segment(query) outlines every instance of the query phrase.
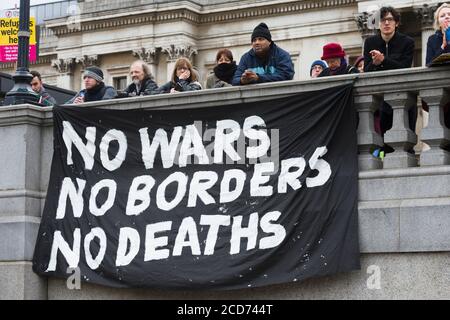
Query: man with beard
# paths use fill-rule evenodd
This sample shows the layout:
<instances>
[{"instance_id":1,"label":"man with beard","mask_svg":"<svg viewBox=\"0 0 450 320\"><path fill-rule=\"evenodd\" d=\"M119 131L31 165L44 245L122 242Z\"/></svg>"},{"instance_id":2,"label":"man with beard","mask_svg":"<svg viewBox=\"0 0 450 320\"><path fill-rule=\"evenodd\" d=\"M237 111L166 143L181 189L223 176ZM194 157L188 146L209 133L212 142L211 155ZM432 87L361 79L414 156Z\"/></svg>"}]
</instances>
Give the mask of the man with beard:
<instances>
[{"instance_id":1,"label":"man with beard","mask_svg":"<svg viewBox=\"0 0 450 320\"><path fill-rule=\"evenodd\" d=\"M293 64L289 53L275 45L272 40L270 31L265 23L260 23L254 30L251 37L252 45L252 49L243 55L241 59L238 67L234 75L232 85L243 85L259 83L271 82L289 80L293 80L294 72Z\"/></svg>"},{"instance_id":2,"label":"man with beard","mask_svg":"<svg viewBox=\"0 0 450 320\"><path fill-rule=\"evenodd\" d=\"M133 63L130 68L130 74L132 79L132 83L124 90L124 94L129 97L135 96L152 95L157 93L158 86L152 79L152 77L149 66L142 60L138 60Z\"/></svg>"},{"instance_id":3,"label":"man with beard","mask_svg":"<svg viewBox=\"0 0 450 320\"><path fill-rule=\"evenodd\" d=\"M92 66L85 69L83 76L83 81L86 89L81 90L77 95L67 102L67 104L80 104L86 102L98 101L105 100L113 99L117 96L117 92L113 87L109 86L105 86L103 81L104 77L103 73L101 69L95 66Z\"/></svg>"}]
</instances>

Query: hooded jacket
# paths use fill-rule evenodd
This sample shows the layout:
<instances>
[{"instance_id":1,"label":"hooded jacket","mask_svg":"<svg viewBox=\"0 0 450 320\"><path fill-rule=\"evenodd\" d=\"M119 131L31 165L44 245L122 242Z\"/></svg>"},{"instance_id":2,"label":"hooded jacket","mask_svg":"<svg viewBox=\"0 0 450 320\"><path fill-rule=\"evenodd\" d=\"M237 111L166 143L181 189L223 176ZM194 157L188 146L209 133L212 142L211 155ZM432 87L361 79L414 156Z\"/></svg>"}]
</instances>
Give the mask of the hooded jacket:
<instances>
[{"instance_id":1,"label":"hooded jacket","mask_svg":"<svg viewBox=\"0 0 450 320\"><path fill-rule=\"evenodd\" d=\"M232 85L241 85L240 79L245 70L251 70L257 74L258 74L259 79L253 83L259 83L292 80L295 73L292 61L289 53L277 46L272 42L266 61L264 61L258 57L252 49L243 55L233 78Z\"/></svg>"}]
</instances>

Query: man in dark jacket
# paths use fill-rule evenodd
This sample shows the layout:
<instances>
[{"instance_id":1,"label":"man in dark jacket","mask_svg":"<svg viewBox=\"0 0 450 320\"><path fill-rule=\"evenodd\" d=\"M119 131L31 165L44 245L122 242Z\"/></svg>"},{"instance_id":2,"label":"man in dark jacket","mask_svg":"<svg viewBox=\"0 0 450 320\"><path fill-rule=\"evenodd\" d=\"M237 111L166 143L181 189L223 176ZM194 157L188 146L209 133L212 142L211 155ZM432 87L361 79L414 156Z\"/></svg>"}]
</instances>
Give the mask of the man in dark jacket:
<instances>
[{"instance_id":1,"label":"man in dark jacket","mask_svg":"<svg viewBox=\"0 0 450 320\"><path fill-rule=\"evenodd\" d=\"M38 94L39 98L38 103L39 103L46 106L52 106L56 104L56 100L46 91L43 85L40 73L36 71L31 71L30 73L33 77L31 82L30 84L32 88L32 90Z\"/></svg>"},{"instance_id":2,"label":"man in dark jacket","mask_svg":"<svg viewBox=\"0 0 450 320\"><path fill-rule=\"evenodd\" d=\"M243 85L259 83L271 82L289 80L293 80L294 72L293 64L289 53L275 45L271 37L270 31L265 23L260 23L254 30L251 37L252 45L252 49L243 55L241 59L238 67L234 75L232 85Z\"/></svg>"},{"instance_id":3,"label":"man in dark jacket","mask_svg":"<svg viewBox=\"0 0 450 320\"><path fill-rule=\"evenodd\" d=\"M142 60L138 60L133 63L130 68L130 74L133 82L123 91L129 97L133 96L152 95L157 93L158 85L151 79L152 77L149 66Z\"/></svg>"},{"instance_id":4,"label":"man in dark jacket","mask_svg":"<svg viewBox=\"0 0 450 320\"><path fill-rule=\"evenodd\" d=\"M380 31L379 35L372 36L366 39L364 46L364 68L365 72L386 70L406 68L410 68L412 64L414 51L414 40L410 37L400 33L397 29L400 22L400 15L393 7L384 7L380 9L380 21L379 25Z\"/></svg>"},{"instance_id":5,"label":"man in dark jacket","mask_svg":"<svg viewBox=\"0 0 450 320\"><path fill-rule=\"evenodd\" d=\"M96 66L92 66L85 69L83 74L83 78L85 89L81 90L77 95L67 102L67 104L80 104L80 103L96 101L107 100L115 98L117 94L116 90L110 86L105 86L104 81L103 83L104 77L102 70Z\"/></svg>"},{"instance_id":6,"label":"man in dark jacket","mask_svg":"<svg viewBox=\"0 0 450 320\"><path fill-rule=\"evenodd\" d=\"M367 38L364 44L364 71L367 72L388 70L406 68L410 68L412 65L414 50L414 40L410 37L400 33L397 29L400 22L400 15L393 7L382 7L380 10L380 24L379 22L380 34ZM378 128L379 133L383 136L385 132L392 127L393 115L392 107L384 101L380 107L379 114L376 114L376 121L380 121L375 123L375 127ZM409 110L409 127L414 133L417 116L417 108L414 107ZM389 150L388 146L384 147Z\"/></svg>"}]
</instances>

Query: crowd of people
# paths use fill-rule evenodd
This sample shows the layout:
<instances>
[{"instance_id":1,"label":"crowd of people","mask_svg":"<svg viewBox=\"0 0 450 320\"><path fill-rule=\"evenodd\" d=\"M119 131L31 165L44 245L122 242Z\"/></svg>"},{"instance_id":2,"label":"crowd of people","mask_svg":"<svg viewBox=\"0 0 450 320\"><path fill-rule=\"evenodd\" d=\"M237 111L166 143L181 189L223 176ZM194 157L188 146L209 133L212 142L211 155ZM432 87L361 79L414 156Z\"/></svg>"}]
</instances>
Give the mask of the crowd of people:
<instances>
[{"instance_id":1,"label":"crowd of people","mask_svg":"<svg viewBox=\"0 0 450 320\"><path fill-rule=\"evenodd\" d=\"M367 38L364 43L364 51L362 56L358 57L353 65L348 64L345 51L339 43L329 43L324 46L322 57L311 64L310 73L311 78L406 68L412 67L414 48L414 39L399 32L400 14L392 7L388 6L380 8L379 33ZM295 72L290 54L275 44L268 27L265 23L260 23L253 31L251 37L252 48L241 57L238 65L234 59L232 52L225 48L218 51L216 57L216 65L206 81L206 89L280 81L292 80ZM153 81L149 66L142 60L135 61L130 68L131 84L122 92L117 92L113 87L105 85L103 71L95 66L86 68L83 75L84 89L66 103L72 104L111 99L118 97L128 97L202 90L197 72L187 58L181 58L176 61L170 81L160 87ZM444 53L450 53L450 5L444 3L436 11L434 17L434 27L436 32L428 38L426 60L427 66L437 57ZM376 120L375 128L382 136L392 125L392 107L384 102L375 115ZM45 91L39 73L33 72L32 88L39 95L41 104L52 105L56 101ZM409 113L409 126L414 132L417 115L417 108L410 108ZM446 125L450 127L450 112L446 112Z\"/></svg>"}]
</instances>

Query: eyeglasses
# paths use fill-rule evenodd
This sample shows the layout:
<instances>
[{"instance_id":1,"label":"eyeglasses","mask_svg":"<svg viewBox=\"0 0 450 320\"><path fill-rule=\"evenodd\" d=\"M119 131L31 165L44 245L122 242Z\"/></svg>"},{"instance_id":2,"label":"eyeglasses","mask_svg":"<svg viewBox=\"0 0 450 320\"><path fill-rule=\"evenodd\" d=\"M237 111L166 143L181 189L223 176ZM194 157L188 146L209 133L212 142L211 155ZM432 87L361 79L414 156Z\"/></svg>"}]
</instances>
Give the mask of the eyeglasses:
<instances>
[{"instance_id":1,"label":"eyeglasses","mask_svg":"<svg viewBox=\"0 0 450 320\"><path fill-rule=\"evenodd\" d=\"M386 17L388 18L383 18L381 19L381 23L387 23L385 22L391 23L395 21L396 20L392 17Z\"/></svg>"}]
</instances>

